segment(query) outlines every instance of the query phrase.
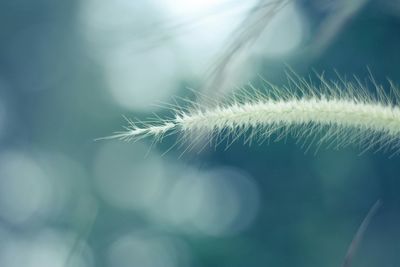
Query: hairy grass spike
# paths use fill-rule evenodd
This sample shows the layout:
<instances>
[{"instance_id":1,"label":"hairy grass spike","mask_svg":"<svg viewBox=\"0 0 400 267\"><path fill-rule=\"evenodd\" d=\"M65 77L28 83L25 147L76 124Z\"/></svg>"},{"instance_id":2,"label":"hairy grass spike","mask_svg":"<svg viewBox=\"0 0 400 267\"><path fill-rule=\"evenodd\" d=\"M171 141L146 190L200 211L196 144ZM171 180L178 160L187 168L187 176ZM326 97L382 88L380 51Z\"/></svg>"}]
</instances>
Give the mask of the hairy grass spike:
<instances>
[{"instance_id":1,"label":"hairy grass spike","mask_svg":"<svg viewBox=\"0 0 400 267\"><path fill-rule=\"evenodd\" d=\"M297 77L289 76L289 86L281 88L269 84L265 93L261 93L252 88L255 93L243 92L223 104L218 102L211 107L200 106L193 104L188 109L181 108L175 109L173 118L151 123L142 121L139 125L130 120L126 131L117 133L110 137L129 141L151 136L158 142L167 134L180 133L194 144L204 137L217 145L226 140L228 145L239 138L245 135L245 142L251 143L255 139L261 142L271 137L280 140L290 134L306 143L315 144L319 147L323 143L331 144L338 148L351 144L359 144L365 149L375 148L393 150L398 153L400 141L400 108L397 104L400 98L398 92L391 83L390 94L386 94L382 87L372 80L375 90L371 93L356 77L352 83L342 80L338 82L328 81L319 75L320 82L318 87L303 79Z\"/></svg>"}]
</instances>

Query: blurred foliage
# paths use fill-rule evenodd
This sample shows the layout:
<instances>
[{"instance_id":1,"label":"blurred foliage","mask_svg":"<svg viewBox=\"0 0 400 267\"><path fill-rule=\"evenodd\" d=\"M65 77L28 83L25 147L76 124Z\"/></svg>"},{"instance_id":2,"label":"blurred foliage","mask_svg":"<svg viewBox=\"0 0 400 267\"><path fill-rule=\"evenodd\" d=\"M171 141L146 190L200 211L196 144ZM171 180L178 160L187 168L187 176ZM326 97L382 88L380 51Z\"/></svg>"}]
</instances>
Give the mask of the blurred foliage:
<instances>
[{"instance_id":1,"label":"blurred foliage","mask_svg":"<svg viewBox=\"0 0 400 267\"><path fill-rule=\"evenodd\" d=\"M216 1L192 2L199 14L188 12L191 5L174 6L174 1L127 0L109 1L82 0L78 1L17 0L0 1L0 266L169 266L238 266L340 266L346 254L346 250L365 215L376 200L381 199L384 205L373 219L351 266L396 266L400 261L400 202L399 155L392 158L383 152L360 152L355 146L339 151L327 148L306 153L293 139L244 147L239 140L227 150L222 146L180 156L182 150L174 149L162 155L178 138L173 136L153 147L150 140L135 144L92 140L118 130L124 122L122 116L148 118L154 110L168 117L168 110L155 106L161 102L173 103L172 96L192 96L188 87L200 90L204 84L205 74L223 54L235 30L258 2ZM386 78L400 83L400 10L398 1L336 1L302 0L289 4L289 15L266 27L270 32L249 46L234 74L227 75L232 89L250 82L262 89L263 83L256 75L278 84L285 84L287 64L301 76L307 76L315 70L335 79L335 70L343 76L368 78L368 66L378 82L387 85ZM274 42L282 46L296 34L302 37L286 51L272 55ZM291 12L298 12L295 23L304 23L298 29L288 22L287 27L278 28L295 16ZM318 41L322 33L329 35L326 43ZM207 2L214 8L207 13Z\"/></svg>"}]
</instances>

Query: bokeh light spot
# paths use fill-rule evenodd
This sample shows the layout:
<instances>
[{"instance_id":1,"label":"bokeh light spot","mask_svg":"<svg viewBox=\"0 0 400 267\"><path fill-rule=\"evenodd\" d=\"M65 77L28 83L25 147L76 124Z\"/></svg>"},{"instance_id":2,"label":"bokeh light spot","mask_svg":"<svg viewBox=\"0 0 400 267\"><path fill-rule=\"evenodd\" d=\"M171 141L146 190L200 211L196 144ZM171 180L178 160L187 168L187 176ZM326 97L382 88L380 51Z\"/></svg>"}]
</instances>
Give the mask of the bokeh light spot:
<instances>
[{"instance_id":1,"label":"bokeh light spot","mask_svg":"<svg viewBox=\"0 0 400 267\"><path fill-rule=\"evenodd\" d=\"M156 152L149 152L149 148L142 144L138 143L132 144L116 142L105 143L96 156L94 170L96 186L100 195L108 202L113 205L120 208L138 210L146 209L158 201L165 185L164 167L162 162Z\"/></svg>"},{"instance_id":2,"label":"bokeh light spot","mask_svg":"<svg viewBox=\"0 0 400 267\"><path fill-rule=\"evenodd\" d=\"M202 173L194 171L187 173L175 183L168 199L168 210L170 220L175 224L189 229L193 228L203 234L216 236L237 233L249 226L253 221L258 211L259 199L259 194L257 186L249 176L237 170L229 168L222 168Z\"/></svg>"},{"instance_id":3,"label":"bokeh light spot","mask_svg":"<svg viewBox=\"0 0 400 267\"><path fill-rule=\"evenodd\" d=\"M52 187L48 177L38 163L29 156L17 151L4 152L0 156L0 216L9 222L15 224L24 223L48 212L52 202Z\"/></svg>"},{"instance_id":4,"label":"bokeh light spot","mask_svg":"<svg viewBox=\"0 0 400 267\"><path fill-rule=\"evenodd\" d=\"M149 267L179 267L188 266L189 256L185 245L179 240L158 236L149 232L141 231L137 231L137 232L125 234L116 240L111 246L109 250L108 257L109 267L128 267L132 266Z\"/></svg>"},{"instance_id":5,"label":"bokeh light spot","mask_svg":"<svg viewBox=\"0 0 400 267\"><path fill-rule=\"evenodd\" d=\"M70 254L74 240L74 236L67 233L61 233L57 231L45 229L29 237L20 237L16 234L0 247L0 266L5 267L18 267L22 266L27 267L88 267L93 266L92 262L93 262L91 250L85 243L79 241L75 248L78 248L79 253Z\"/></svg>"}]
</instances>

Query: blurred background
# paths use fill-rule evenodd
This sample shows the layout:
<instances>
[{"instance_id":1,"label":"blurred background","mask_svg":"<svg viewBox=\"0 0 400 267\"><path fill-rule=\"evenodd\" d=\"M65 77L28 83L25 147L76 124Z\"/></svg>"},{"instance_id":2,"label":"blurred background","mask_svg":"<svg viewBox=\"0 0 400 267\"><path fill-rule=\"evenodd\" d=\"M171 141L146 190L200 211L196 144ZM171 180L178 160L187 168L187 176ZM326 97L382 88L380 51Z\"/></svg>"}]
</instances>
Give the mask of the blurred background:
<instances>
[{"instance_id":1,"label":"blurred background","mask_svg":"<svg viewBox=\"0 0 400 267\"><path fill-rule=\"evenodd\" d=\"M238 141L226 149L225 145L182 153L184 149L173 148L165 153L180 137L172 136L154 146L151 139L133 143L111 140L93 141L121 129L126 123L122 115L139 120L170 115L168 104L186 104L173 96L196 100L194 91L214 99L231 93L249 83L262 90L267 80L279 85L287 84L286 72L290 66L299 76L307 77L315 71L335 80L337 72L346 77L356 75L362 80L369 78L369 68L377 81L389 90L387 78L400 83L400 2L392 0L312 0L282 1L254 0L73 0L65 1L43 0L0 0L0 266L5 267L92 267L125 267L129 266L154 267L341 266L350 243L360 224L375 201L381 199L383 204L371 221L350 266L398 266L400 262L400 157L383 152L368 151L360 155L360 148L354 147L338 150L323 146L315 155L312 147L309 152L293 139L250 146Z\"/></svg>"}]
</instances>

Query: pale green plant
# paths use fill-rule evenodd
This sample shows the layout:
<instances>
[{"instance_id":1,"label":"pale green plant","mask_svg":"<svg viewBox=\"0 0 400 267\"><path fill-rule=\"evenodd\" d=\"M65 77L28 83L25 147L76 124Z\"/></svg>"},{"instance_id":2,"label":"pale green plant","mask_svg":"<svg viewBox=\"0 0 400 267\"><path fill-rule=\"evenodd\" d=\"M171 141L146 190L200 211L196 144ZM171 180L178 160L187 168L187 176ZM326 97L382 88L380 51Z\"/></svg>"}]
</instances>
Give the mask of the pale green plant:
<instances>
[{"instance_id":1,"label":"pale green plant","mask_svg":"<svg viewBox=\"0 0 400 267\"><path fill-rule=\"evenodd\" d=\"M157 141L169 134L178 133L191 142L186 149L190 149L193 144L205 138L211 143L218 144L224 141L229 145L240 137L244 136L245 143L255 141L263 141L272 137L279 140L291 135L310 144L320 145L324 143L334 144L338 148L352 144L358 144L365 149L375 148L380 149L387 149L397 152L399 146L400 132L400 108L397 104L400 98L399 92L391 82L390 93L385 93L382 87L373 81L373 88L372 92L356 78L352 83L343 80L339 82L327 81L320 75L319 86L314 85L304 79L292 79L288 87L279 87L269 84L264 93L254 90L250 92L244 90L227 101L204 106L188 101L191 105L185 108L175 107L173 117L169 119L157 119L156 121L138 122L129 121L126 131L116 133L111 137L129 141L151 136Z\"/></svg>"}]
</instances>

